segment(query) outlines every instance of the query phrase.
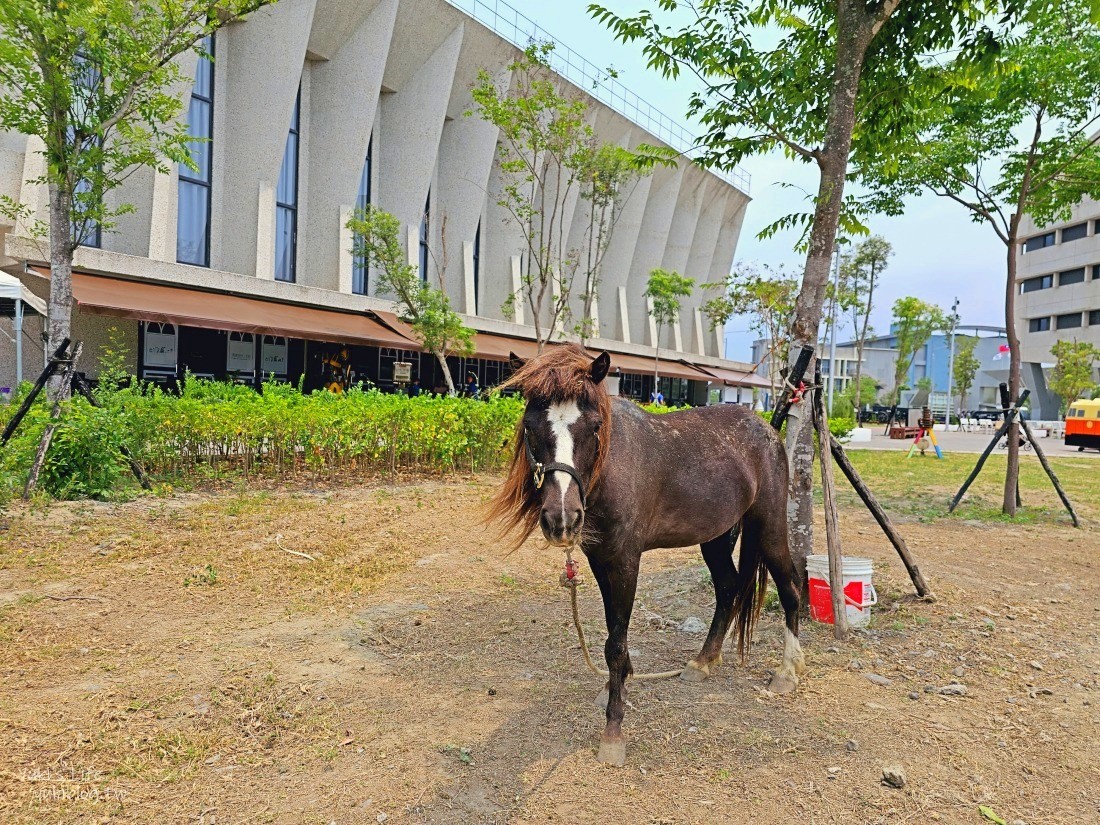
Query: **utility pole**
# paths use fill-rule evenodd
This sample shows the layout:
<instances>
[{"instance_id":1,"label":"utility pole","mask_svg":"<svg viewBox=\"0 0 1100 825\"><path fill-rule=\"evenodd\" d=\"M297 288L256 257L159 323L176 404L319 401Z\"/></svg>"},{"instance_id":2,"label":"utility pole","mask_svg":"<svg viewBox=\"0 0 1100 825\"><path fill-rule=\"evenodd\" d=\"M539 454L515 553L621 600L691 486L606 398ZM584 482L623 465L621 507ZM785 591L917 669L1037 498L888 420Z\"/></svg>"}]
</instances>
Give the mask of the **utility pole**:
<instances>
[{"instance_id":1,"label":"utility pole","mask_svg":"<svg viewBox=\"0 0 1100 825\"><path fill-rule=\"evenodd\" d=\"M839 238L835 246L834 279L833 283L834 291L832 305L830 327L830 363L827 402L828 415L832 413L833 405L834 388L836 379L836 344L837 322L837 309L839 301L840 248Z\"/></svg>"},{"instance_id":2,"label":"utility pole","mask_svg":"<svg viewBox=\"0 0 1100 825\"><path fill-rule=\"evenodd\" d=\"M945 421L945 430L950 424L950 414L953 408L954 402L954 377L953 373L955 354L955 339L956 331L959 321L958 309L959 303L959 299L955 297L950 318L950 341L948 379L948 393L949 397L948 402Z\"/></svg>"}]
</instances>

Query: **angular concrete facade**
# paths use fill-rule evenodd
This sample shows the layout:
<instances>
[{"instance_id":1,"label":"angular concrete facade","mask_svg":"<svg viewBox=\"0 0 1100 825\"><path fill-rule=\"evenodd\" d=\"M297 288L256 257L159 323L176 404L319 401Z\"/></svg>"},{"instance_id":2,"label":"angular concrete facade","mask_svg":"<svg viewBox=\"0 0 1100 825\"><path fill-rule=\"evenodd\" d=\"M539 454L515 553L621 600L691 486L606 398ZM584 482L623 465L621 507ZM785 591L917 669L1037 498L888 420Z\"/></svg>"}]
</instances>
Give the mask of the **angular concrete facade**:
<instances>
[{"instance_id":1,"label":"angular concrete facade","mask_svg":"<svg viewBox=\"0 0 1100 825\"><path fill-rule=\"evenodd\" d=\"M135 173L116 197L137 207L113 233L105 233L100 248L78 249L75 266L87 272L351 312L394 308L368 277L365 295L353 293L351 239L344 225L355 205L369 146L371 150L370 201L402 221L412 263L421 255L422 220L429 203L426 240L432 281L441 280L455 307L481 332L530 339L532 319L520 311L509 317L502 306L516 287L525 252L524 239L497 201L502 184L495 128L465 113L471 109L470 87L483 67L507 82L507 64L520 53L516 46L445 0L284 0L218 32L215 45L208 268L175 262L179 174ZM606 254L597 299L599 336L589 346L649 357L653 347L700 365L723 366L721 342L699 310L705 296L701 288L685 303L679 320L656 342L643 295L651 268L673 268L703 283L723 280L732 264L748 194L728 180L685 161L630 183ZM288 131L297 100L299 104L295 264L295 282L275 281L276 205ZM45 194L30 182L40 174L40 159L32 143L18 134L0 134L0 192L30 206L45 219ZM600 139L629 147L663 140L574 86L589 102L591 123ZM1 226L4 258L0 263L42 293L44 282L27 273L27 266L45 262L41 245L19 227ZM580 203L574 196L563 219L572 245L584 234ZM198 61L191 55L180 63L192 76Z\"/></svg>"}]
</instances>

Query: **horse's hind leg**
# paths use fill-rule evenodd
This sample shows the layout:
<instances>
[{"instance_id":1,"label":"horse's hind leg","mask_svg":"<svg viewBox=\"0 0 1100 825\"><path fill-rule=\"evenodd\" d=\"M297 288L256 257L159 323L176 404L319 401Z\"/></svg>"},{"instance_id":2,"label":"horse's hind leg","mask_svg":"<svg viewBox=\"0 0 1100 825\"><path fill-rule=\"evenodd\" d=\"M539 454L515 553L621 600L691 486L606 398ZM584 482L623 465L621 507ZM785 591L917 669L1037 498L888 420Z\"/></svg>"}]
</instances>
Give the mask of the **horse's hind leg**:
<instances>
[{"instance_id":1,"label":"horse's hind leg","mask_svg":"<svg viewBox=\"0 0 1100 825\"><path fill-rule=\"evenodd\" d=\"M799 677L807 668L798 638L801 583L801 578L794 564L789 550L787 526L785 520L777 517L769 517L761 526L761 544L765 564L775 583L780 601L784 609L786 630L782 664L776 672L769 686L771 692L781 694L793 692L799 683Z\"/></svg>"},{"instance_id":2,"label":"horse's hind leg","mask_svg":"<svg viewBox=\"0 0 1100 825\"><path fill-rule=\"evenodd\" d=\"M681 675L682 679L689 681L701 681L712 675L713 669L722 664L722 647L732 620L732 608L737 586L737 571L732 558L733 530L701 545L702 554L710 572L715 591L716 605L708 635L698 656L688 661Z\"/></svg>"}]
</instances>

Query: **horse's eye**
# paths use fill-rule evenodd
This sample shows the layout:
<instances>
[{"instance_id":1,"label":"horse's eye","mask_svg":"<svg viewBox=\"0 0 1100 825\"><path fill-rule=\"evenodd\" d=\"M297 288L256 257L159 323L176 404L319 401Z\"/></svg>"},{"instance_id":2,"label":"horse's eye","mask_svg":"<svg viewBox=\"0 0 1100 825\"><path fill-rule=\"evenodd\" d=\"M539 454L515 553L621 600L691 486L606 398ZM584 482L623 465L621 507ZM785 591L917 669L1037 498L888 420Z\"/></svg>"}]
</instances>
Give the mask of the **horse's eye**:
<instances>
[{"instance_id":1,"label":"horse's eye","mask_svg":"<svg viewBox=\"0 0 1100 825\"><path fill-rule=\"evenodd\" d=\"M601 428L602 424L602 420L596 420L594 424L594 431L598 433Z\"/></svg>"}]
</instances>

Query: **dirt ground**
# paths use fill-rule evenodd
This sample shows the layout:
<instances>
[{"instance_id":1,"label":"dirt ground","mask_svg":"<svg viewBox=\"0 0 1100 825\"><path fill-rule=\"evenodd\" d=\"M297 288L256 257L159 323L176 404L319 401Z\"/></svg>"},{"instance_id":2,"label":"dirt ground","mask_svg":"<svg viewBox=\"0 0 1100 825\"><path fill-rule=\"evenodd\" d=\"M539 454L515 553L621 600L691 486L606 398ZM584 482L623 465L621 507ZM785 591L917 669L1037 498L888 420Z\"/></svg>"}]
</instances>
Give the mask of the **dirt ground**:
<instances>
[{"instance_id":1,"label":"dirt ground","mask_svg":"<svg viewBox=\"0 0 1100 825\"><path fill-rule=\"evenodd\" d=\"M584 669L559 577L562 553L530 543L508 555L478 521L495 478L332 489L231 490L113 504L81 503L9 509L0 532L0 821L12 822L356 823L360 822L841 823L1100 822L1100 586L1096 532L1060 526L991 524L958 519L901 525L939 599L931 605L914 599L903 569L867 514L849 507L842 517L847 554L873 557L880 602L872 628L839 645L826 627L805 622L802 637L810 668L795 696L775 697L763 689L781 654L781 621L767 612L746 665L729 662L709 681L638 683L629 689L627 767L609 769L594 759L603 717L593 703L602 683ZM714 597L697 549L648 553L630 637L637 670L676 668L697 651L704 636L678 629L689 616L709 622ZM580 592L593 652L602 647L603 625L593 584ZM883 766L901 765L908 781L900 790L881 783ZM936 692L954 683L965 685L965 696Z\"/></svg>"}]
</instances>

